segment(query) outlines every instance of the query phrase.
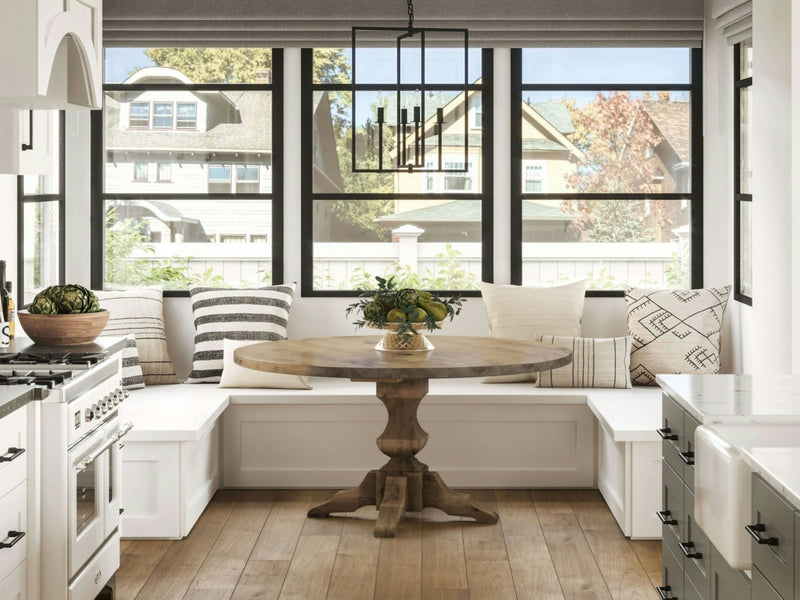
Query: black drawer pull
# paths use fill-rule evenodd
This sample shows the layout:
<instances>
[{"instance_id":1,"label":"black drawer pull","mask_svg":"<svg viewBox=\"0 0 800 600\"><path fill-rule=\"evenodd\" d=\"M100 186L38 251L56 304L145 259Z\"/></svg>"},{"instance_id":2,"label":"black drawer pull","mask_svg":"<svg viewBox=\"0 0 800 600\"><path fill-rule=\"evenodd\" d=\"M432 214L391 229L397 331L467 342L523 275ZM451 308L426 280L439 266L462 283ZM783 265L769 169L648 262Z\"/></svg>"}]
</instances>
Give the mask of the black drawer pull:
<instances>
[{"instance_id":1,"label":"black drawer pull","mask_svg":"<svg viewBox=\"0 0 800 600\"><path fill-rule=\"evenodd\" d=\"M11 542L6 543L4 542L0 542L0 549L3 549L12 547L23 538L26 534L23 532L18 532L13 530L8 532L8 537L13 538Z\"/></svg>"},{"instance_id":2,"label":"black drawer pull","mask_svg":"<svg viewBox=\"0 0 800 600\"><path fill-rule=\"evenodd\" d=\"M763 524L757 524L753 525L748 525L744 528L757 543L762 545L779 546L779 539L774 537L763 538L759 535L766 530L766 526Z\"/></svg>"},{"instance_id":3,"label":"black drawer pull","mask_svg":"<svg viewBox=\"0 0 800 600\"><path fill-rule=\"evenodd\" d=\"M671 586L668 585L664 586L660 586L656 587L657 592L662 600L678 600L678 598L674 596L670 596L666 595L671 591Z\"/></svg>"},{"instance_id":4,"label":"black drawer pull","mask_svg":"<svg viewBox=\"0 0 800 600\"><path fill-rule=\"evenodd\" d=\"M665 440L669 440L673 441L678 440L678 436L671 433L671 428L667 427L661 428L656 430L660 437Z\"/></svg>"},{"instance_id":5,"label":"black drawer pull","mask_svg":"<svg viewBox=\"0 0 800 600\"><path fill-rule=\"evenodd\" d=\"M10 447L5 455L0 456L0 463L5 462L10 462L17 458L25 452L25 448L20 448Z\"/></svg>"},{"instance_id":6,"label":"black drawer pull","mask_svg":"<svg viewBox=\"0 0 800 600\"><path fill-rule=\"evenodd\" d=\"M665 510L663 511L657 511L657 515L662 524L667 525L677 525L678 521L671 517L671 510Z\"/></svg>"},{"instance_id":7,"label":"black drawer pull","mask_svg":"<svg viewBox=\"0 0 800 600\"><path fill-rule=\"evenodd\" d=\"M680 452L679 454L681 458L685 464L690 466L695 464L694 459L694 451L688 451L686 452Z\"/></svg>"},{"instance_id":8,"label":"black drawer pull","mask_svg":"<svg viewBox=\"0 0 800 600\"><path fill-rule=\"evenodd\" d=\"M695 546L693 542L679 542L679 546L685 557L692 559L702 559L703 554L698 552L692 552Z\"/></svg>"}]
</instances>

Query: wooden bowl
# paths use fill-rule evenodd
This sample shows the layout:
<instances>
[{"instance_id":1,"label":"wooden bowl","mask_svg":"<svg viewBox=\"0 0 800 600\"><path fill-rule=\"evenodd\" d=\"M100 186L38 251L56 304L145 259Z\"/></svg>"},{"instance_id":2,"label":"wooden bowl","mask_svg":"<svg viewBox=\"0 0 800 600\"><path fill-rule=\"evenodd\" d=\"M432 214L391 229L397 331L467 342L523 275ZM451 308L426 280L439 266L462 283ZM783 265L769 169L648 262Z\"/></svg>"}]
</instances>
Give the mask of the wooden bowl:
<instances>
[{"instance_id":1,"label":"wooden bowl","mask_svg":"<svg viewBox=\"0 0 800 600\"><path fill-rule=\"evenodd\" d=\"M37 344L57 346L67 346L88 344L92 342L101 334L109 319L110 314L108 310L103 309L93 313L61 314L52 315L44 314L33 314L26 311L18 311L19 322L27 335Z\"/></svg>"}]
</instances>

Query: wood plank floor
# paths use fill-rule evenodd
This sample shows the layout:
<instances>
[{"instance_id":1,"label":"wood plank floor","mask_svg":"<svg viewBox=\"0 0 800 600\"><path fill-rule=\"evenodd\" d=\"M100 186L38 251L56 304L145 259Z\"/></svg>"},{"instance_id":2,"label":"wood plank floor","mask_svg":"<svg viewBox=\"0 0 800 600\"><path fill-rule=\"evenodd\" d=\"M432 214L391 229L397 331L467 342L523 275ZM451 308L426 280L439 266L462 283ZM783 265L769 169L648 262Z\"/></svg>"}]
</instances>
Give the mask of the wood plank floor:
<instances>
[{"instance_id":1,"label":"wood plank floor","mask_svg":"<svg viewBox=\"0 0 800 600\"><path fill-rule=\"evenodd\" d=\"M374 507L364 507L344 517L306 519L307 508L332 496L330 490L220 490L186 539L178 541L123 540L121 567L117 575L117 600L571 600L575 599L654 600L661 569L660 541L629 541L622 534L598 492L589 490L471 490L476 498L499 511L500 521L495 525L481 525L430 509L406 519L395 539L377 539L371 534L376 514Z\"/></svg>"}]
</instances>

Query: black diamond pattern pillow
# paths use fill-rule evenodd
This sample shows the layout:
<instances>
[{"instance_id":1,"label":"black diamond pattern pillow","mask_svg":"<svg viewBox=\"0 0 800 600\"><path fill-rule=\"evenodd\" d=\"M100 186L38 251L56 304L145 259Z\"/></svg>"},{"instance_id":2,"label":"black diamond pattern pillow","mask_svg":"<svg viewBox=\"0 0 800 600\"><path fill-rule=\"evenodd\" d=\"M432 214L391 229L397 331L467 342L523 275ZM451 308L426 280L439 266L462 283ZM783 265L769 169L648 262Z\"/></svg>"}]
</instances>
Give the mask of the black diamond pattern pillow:
<instances>
[{"instance_id":1,"label":"black diamond pattern pillow","mask_svg":"<svg viewBox=\"0 0 800 600\"><path fill-rule=\"evenodd\" d=\"M219 383L223 368L224 340L277 341L286 339L289 313L295 288L295 284L289 284L260 288L221 288L193 286L190 290L196 332L192 371L186 383Z\"/></svg>"},{"instance_id":2,"label":"black diamond pattern pillow","mask_svg":"<svg viewBox=\"0 0 800 600\"><path fill-rule=\"evenodd\" d=\"M631 370L631 380L634 385L655 385L656 374L717 374L720 368L720 332L731 286L690 290L664 290L627 288L625 292L629 335L633 338L630 366Z\"/></svg>"}]
</instances>

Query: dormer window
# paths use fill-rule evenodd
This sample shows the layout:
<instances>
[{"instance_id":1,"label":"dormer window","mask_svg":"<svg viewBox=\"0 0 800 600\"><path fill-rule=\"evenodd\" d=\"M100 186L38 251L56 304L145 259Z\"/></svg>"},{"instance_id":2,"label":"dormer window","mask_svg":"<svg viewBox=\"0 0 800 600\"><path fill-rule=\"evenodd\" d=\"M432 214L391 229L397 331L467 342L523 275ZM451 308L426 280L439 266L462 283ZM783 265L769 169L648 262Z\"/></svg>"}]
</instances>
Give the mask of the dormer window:
<instances>
[{"instance_id":1,"label":"dormer window","mask_svg":"<svg viewBox=\"0 0 800 600\"><path fill-rule=\"evenodd\" d=\"M150 124L150 106L149 102L134 102L130 104L130 117L129 124L130 128L149 128Z\"/></svg>"},{"instance_id":2,"label":"dormer window","mask_svg":"<svg viewBox=\"0 0 800 600\"><path fill-rule=\"evenodd\" d=\"M176 129L197 129L197 103L191 103L177 102L177 110Z\"/></svg>"},{"instance_id":3,"label":"dormer window","mask_svg":"<svg viewBox=\"0 0 800 600\"><path fill-rule=\"evenodd\" d=\"M172 102L153 102L153 129L173 129L173 109L174 107Z\"/></svg>"}]
</instances>

